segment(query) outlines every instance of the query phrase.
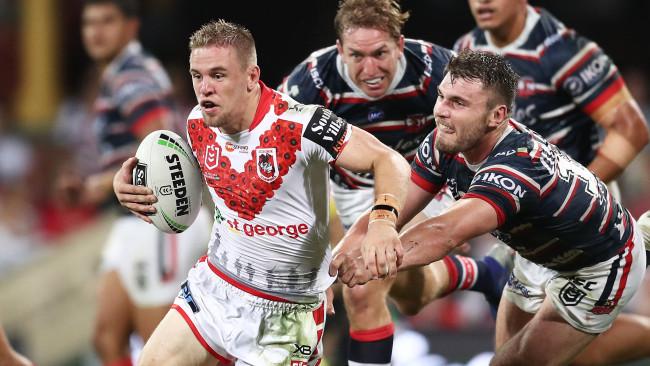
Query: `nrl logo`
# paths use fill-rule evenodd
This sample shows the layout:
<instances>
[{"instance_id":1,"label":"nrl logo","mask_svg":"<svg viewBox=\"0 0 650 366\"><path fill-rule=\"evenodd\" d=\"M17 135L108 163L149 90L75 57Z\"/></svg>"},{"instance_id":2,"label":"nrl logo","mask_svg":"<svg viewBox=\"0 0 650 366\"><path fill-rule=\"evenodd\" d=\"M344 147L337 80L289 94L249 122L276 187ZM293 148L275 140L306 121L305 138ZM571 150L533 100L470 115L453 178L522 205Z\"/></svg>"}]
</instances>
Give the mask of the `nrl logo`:
<instances>
[{"instance_id":1,"label":"nrl logo","mask_svg":"<svg viewBox=\"0 0 650 366\"><path fill-rule=\"evenodd\" d=\"M205 166L206 168L211 170L214 169L218 166L219 156L220 151L218 146L214 145L206 145L205 152L204 160Z\"/></svg>"},{"instance_id":2,"label":"nrl logo","mask_svg":"<svg viewBox=\"0 0 650 366\"><path fill-rule=\"evenodd\" d=\"M277 163L276 148L256 148L257 162L257 175L263 180L267 182L271 182L277 178L279 174Z\"/></svg>"}]
</instances>

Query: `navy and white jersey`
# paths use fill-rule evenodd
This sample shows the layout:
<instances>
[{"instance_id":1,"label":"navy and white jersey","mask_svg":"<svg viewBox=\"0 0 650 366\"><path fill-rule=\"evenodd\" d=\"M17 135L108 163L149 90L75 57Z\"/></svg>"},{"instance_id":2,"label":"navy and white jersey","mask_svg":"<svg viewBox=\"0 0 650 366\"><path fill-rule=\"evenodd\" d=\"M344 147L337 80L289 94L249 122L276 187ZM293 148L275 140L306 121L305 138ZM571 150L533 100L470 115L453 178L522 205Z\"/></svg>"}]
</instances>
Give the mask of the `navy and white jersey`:
<instances>
[{"instance_id":1,"label":"navy and white jersey","mask_svg":"<svg viewBox=\"0 0 650 366\"><path fill-rule=\"evenodd\" d=\"M443 77L444 68L452 55L452 51L425 41L406 39L403 55L399 61L395 76L386 94L380 98L370 98L351 80L346 67L334 46L315 51L287 76L278 90L286 93L299 102L306 104L318 104L326 107L351 124L363 129L372 134L383 143L399 152L410 161L424 137L434 129L433 108L437 98L437 88ZM345 188L373 187L373 180L371 174L357 174L334 166L331 177L334 182Z\"/></svg>"},{"instance_id":2,"label":"navy and white jersey","mask_svg":"<svg viewBox=\"0 0 650 366\"><path fill-rule=\"evenodd\" d=\"M624 82L616 66L597 44L579 35L573 30L568 28L545 10L529 6L524 30L518 38L509 45L499 49L492 43L488 33L477 28L459 39L455 46L455 50L470 49L497 52L505 57L520 76L517 98L515 104L514 118L537 132L582 164L587 165L595 158L596 152L600 144L597 127L590 115L600 107L619 97L618 92L624 88Z\"/></svg>"},{"instance_id":3,"label":"navy and white jersey","mask_svg":"<svg viewBox=\"0 0 650 366\"><path fill-rule=\"evenodd\" d=\"M574 270L600 262L615 255L632 236L633 226L629 212L618 203L608 191L606 185L591 172L533 131L512 120L504 134L484 162L476 165L467 164L462 154L443 153L435 148L437 129L423 142L412 165L412 182L434 194L443 184L447 184L456 199L477 198L485 201L493 207L498 217L498 228L493 234L519 252L521 256L533 262L557 271Z\"/></svg>"},{"instance_id":4,"label":"navy and white jersey","mask_svg":"<svg viewBox=\"0 0 650 366\"><path fill-rule=\"evenodd\" d=\"M137 135L139 130L145 128L148 122L167 114L171 113L174 117L179 117L172 99L171 83L161 64L154 58L143 51L139 42L131 41L120 55L108 65L102 76L99 94L94 106L96 117L94 127L100 146L100 165L102 169L120 164L129 157L134 155L139 142ZM177 118L176 123L180 124L180 119Z\"/></svg>"}]
</instances>

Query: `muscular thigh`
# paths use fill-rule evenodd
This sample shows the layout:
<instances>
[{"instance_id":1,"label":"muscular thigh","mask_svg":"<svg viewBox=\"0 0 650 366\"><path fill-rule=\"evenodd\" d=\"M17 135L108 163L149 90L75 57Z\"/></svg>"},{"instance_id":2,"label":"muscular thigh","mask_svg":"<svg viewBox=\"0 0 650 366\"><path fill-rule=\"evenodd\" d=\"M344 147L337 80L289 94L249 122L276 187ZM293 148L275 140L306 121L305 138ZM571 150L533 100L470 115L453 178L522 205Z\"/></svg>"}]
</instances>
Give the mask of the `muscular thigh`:
<instances>
[{"instance_id":1,"label":"muscular thigh","mask_svg":"<svg viewBox=\"0 0 650 366\"><path fill-rule=\"evenodd\" d=\"M211 365L219 364L217 359L210 355L197 339L188 325L179 313L174 310L169 310L165 316L146 343L142 351L138 364L140 366L167 366L186 365L188 366Z\"/></svg>"}]
</instances>

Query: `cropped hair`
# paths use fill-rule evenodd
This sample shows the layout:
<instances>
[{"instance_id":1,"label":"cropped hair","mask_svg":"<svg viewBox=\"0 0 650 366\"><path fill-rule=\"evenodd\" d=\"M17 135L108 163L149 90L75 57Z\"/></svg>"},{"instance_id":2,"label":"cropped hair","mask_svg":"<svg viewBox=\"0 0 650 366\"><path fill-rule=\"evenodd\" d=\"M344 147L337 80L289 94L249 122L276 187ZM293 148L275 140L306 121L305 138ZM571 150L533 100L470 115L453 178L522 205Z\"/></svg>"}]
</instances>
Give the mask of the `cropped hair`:
<instances>
[{"instance_id":1,"label":"cropped hair","mask_svg":"<svg viewBox=\"0 0 650 366\"><path fill-rule=\"evenodd\" d=\"M387 32L392 38L396 40L400 38L403 26L409 17L409 12L402 12L399 2L394 0L341 0L334 21L334 26L339 40L342 40L342 36L345 31L356 28L369 28L381 30Z\"/></svg>"},{"instance_id":2,"label":"cropped hair","mask_svg":"<svg viewBox=\"0 0 650 366\"><path fill-rule=\"evenodd\" d=\"M137 18L139 15L139 5L137 0L83 0L83 6L85 7L90 5L105 4L111 4L115 5L126 18Z\"/></svg>"},{"instance_id":3,"label":"cropped hair","mask_svg":"<svg viewBox=\"0 0 650 366\"><path fill-rule=\"evenodd\" d=\"M452 82L457 78L481 82L484 88L493 90L495 94L488 98L488 103L492 103L490 107L494 106L497 102L501 102L507 105L509 113L513 109L519 80L519 76L513 69L504 57L495 53L480 51L463 50L456 56L452 57L445 69L445 74L449 73Z\"/></svg>"},{"instance_id":4,"label":"cropped hair","mask_svg":"<svg viewBox=\"0 0 650 366\"><path fill-rule=\"evenodd\" d=\"M237 50L241 62L243 67L257 64L257 58L254 38L249 30L241 25L229 22L220 19L205 24L191 35L189 43L190 52L195 49L209 46L226 47L232 47Z\"/></svg>"}]
</instances>

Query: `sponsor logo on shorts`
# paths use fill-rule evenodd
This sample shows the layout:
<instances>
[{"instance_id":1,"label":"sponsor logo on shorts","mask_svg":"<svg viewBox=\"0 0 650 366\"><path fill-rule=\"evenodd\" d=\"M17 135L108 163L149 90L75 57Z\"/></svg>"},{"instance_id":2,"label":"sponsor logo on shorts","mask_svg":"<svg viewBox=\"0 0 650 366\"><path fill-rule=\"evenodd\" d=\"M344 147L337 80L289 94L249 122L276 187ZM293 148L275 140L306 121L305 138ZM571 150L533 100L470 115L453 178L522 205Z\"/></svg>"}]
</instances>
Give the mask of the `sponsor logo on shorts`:
<instances>
[{"instance_id":1,"label":"sponsor logo on shorts","mask_svg":"<svg viewBox=\"0 0 650 366\"><path fill-rule=\"evenodd\" d=\"M507 282L507 286L511 288L514 292L518 292L521 295L526 298L529 298L530 296L529 290L515 277L513 273L511 273L509 278Z\"/></svg>"},{"instance_id":2,"label":"sponsor logo on shorts","mask_svg":"<svg viewBox=\"0 0 650 366\"><path fill-rule=\"evenodd\" d=\"M598 315L603 315L610 314L614 309L616 305L612 300L607 300L604 304L600 304L598 303L589 311L592 313Z\"/></svg>"},{"instance_id":3,"label":"sponsor logo on shorts","mask_svg":"<svg viewBox=\"0 0 650 366\"><path fill-rule=\"evenodd\" d=\"M187 281L185 281L181 286L181 290L178 296L180 298L184 299L187 303L193 312L193 313L197 313L201 310L200 309L194 300Z\"/></svg>"},{"instance_id":4,"label":"sponsor logo on shorts","mask_svg":"<svg viewBox=\"0 0 650 366\"><path fill-rule=\"evenodd\" d=\"M559 298L563 305L568 306L575 306L579 304L585 296L587 294L579 288L574 283L569 281L564 286L561 290L559 294Z\"/></svg>"}]
</instances>

